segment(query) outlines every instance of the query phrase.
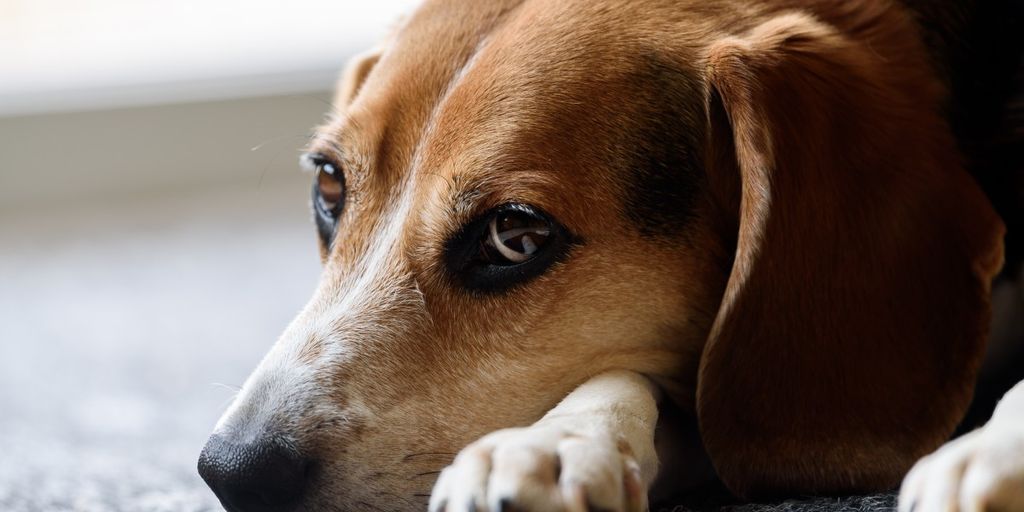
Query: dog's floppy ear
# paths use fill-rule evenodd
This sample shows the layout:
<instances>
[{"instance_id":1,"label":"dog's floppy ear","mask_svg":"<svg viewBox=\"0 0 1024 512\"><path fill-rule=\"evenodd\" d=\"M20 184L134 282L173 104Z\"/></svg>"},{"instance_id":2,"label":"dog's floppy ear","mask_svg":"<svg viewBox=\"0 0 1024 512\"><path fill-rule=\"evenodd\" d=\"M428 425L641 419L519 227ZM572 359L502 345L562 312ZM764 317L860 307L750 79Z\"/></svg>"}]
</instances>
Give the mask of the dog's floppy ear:
<instances>
[{"instance_id":1,"label":"dog's floppy ear","mask_svg":"<svg viewBox=\"0 0 1024 512\"><path fill-rule=\"evenodd\" d=\"M376 65L384 51L383 44L372 49L352 57L347 63L336 86L333 104L340 108L345 108L353 101L370 73Z\"/></svg>"},{"instance_id":2,"label":"dog's floppy ear","mask_svg":"<svg viewBox=\"0 0 1024 512\"><path fill-rule=\"evenodd\" d=\"M943 91L928 79L919 47L887 47L904 53L886 56L806 14L786 13L766 21L741 37L718 40L707 51L709 143L729 146L728 166L709 161L709 173L732 173L735 209L729 222L735 237L735 258L722 301L701 359L696 408L705 445L723 481L736 494L815 493L892 488L915 460L936 447L950 435L969 402L989 319L988 286L1002 263L1002 224L962 165L947 128L935 110ZM875 43L897 43L875 33Z\"/></svg>"},{"instance_id":3,"label":"dog's floppy ear","mask_svg":"<svg viewBox=\"0 0 1024 512\"><path fill-rule=\"evenodd\" d=\"M346 64L336 85L333 100L335 107L341 109L348 107L356 97L368 77L397 35L406 20L402 17L395 21L390 31L378 45L371 49L351 57Z\"/></svg>"},{"instance_id":4,"label":"dog's floppy ear","mask_svg":"<svg viewBox=\"0 0 1024 512\"><path fill-rule=\"evenodd\" d=\"M378 45L371 49L355 55L348 60L336 85L332 103L336 108L344 110L355 99L366 80L399 32L402 26L406 21L406 17L400 17L393 24L390 31Z\"/></svg>"}]
</instances>

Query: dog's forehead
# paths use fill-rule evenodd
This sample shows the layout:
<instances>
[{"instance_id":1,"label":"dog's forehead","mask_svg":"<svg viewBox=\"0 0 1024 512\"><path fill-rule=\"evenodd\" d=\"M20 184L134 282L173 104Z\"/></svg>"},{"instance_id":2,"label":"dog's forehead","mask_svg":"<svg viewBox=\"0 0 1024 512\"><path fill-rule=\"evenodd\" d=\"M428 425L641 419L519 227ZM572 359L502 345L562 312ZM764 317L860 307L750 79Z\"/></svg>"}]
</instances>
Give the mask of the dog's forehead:
<instances>
[{"instance_id":1,"label":"dog's forehead","mask_svg":"<svg viewBox=\"0 0 1024 512\"><path fill-rule=\"evenodd\" d=\"M656 52L631 35L637 28L622 23L620 17L629 13L626 7L606 11L592 2L534 0L521 3L467 41L443 87L435 90L432 116L422 136L431 170L446 169L443 159L481 159L492 164L496 158L532 158L545 161L571 148L584 149L633 120L616 118L618 125L606 121L630 113L634 103L646 101L636 95L636 88L650 82L637 76L650 73L649 56ZM450 169L483 167L484 162L464 161ZM509 162L511 167L523 167L535 162Z\"/></svg>"},{"instance_id":2,"label":"dog's forehead","mask_svg":"<svg viewBox=\"0 0 1024 512\"><path fill-rule=\"evenodd\" d=\"M446 1L428 2L408 20L386 46L386 50L354 102L338 122L356 125L370 138L389 137L388 148L410 150L423 141L442 145L470 136L500 139L509 132L524 132L535 125L569 121L573 111L592 112L595 106L622 101L625 87L614 87L614 82L644 66L642 54L657 51L641 46L636 25L623 24L621 17L630 15L626 6L606 10L586 2L540 0L492 2ZM469 130L469 123L490 123Z\"/></svg>"},{"instance_id":3,"label":"dog's forehead","mask_svg":"<svg viewBox=\"0 0 1024 512\"><path fill-rule=\"evenodd\" d=\"M422 146L421 160L431 172L473 176L509 189L526 180L536 184L556 184L542 193L541 206L590 205L581 217L600 218L600 204L619 204L644 232L664 232L685 225L693 198L694 174L699 172L699 149L704 127L703 87L696 68L698 50L682 39L661 38L656 46L638 35L667 27L637 29L648 17L627 24L621 21L643 2L622 2L610 8L607 2L525 2L478 42L470 58L460 67L437 104ZM659 212L648 211L653 204L660 205Z\"/></svg>"},{"instance_id":4,"label":"dog's forehead","mask_svg":"<svg viewBox=\"0 0 1024 512\"><path fill-rule=\"evenodd\" d=\"M664 159L647 151L653 122L685 131L692 123L678 121L680 116L696 117L678 108L700 100L695 78L681 70L687 65L684 53L646 46L641 38L633 37L639 23L622 24L633 5L626 1L612 9L594 2L536 0L521 2L428 1L396 34L352 105L340 121L373 159L372 172L378 197L389 196L410 175L440 176L445 179L416 180L421 186L445 188L453 200L474 196L482 183L507 194L506 200L530 200L534 197L512 197L516 187L535 196L539 206L593 204L621 195L624 181L609 180L610 167L638 169L652 164L663 165ZM674 115L673 122L659 123L659 115ZM689 133L677 137L693 139L696 133Z\"/></svg>"},{"instance_id":5,"label":"dog's forehead","mask_svg":"<svg viewBox=\"0 0 1024 512\"><path fill-rule=\"evenodd\" d=\"M352 149L372 152L378 158L373 162L376 172L393 171L403 175L408 171L415 152L441 102L475 53L480 43L521 0L474 2L428 1L400 26L395 35L386 42L382 53L351 104L337 106L339 115L320 133L328 138L339 139Z\"/></svg>"}]
</instances>

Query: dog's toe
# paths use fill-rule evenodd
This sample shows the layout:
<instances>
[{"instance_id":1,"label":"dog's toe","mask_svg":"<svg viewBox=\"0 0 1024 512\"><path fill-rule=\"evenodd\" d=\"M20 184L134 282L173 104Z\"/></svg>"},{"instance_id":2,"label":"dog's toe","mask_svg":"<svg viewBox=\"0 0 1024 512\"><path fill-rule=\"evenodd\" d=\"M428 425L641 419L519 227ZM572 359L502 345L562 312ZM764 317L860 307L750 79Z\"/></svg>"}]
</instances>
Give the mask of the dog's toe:
<instances>
[{"instance_id":1,"label":"dog's toe","mask_svg":"<svg viewBox=\"0 0 1024 512\"><path fill-rule=\"evenodd\" d=\"M449 468L444 470L435 487L431 500L430 511L523 512L585 512L592 511L629 512L646 510L646 493L641 480L639 466L623 443L618 443L609 436L580 436L556 428L536 427L503 430L485 437L462 451Z\"/></svg>"},{"instance_id":2,"label":"dog's toe","mask_svg":"<svg viewBox=\"0 0 1024 512\"><path fill-rule=\"evenodd\" d=\"M1024 421L1015 424L1003 425L987 433L989 442L975 454L970 464L965 470L960 490L959 503L961 511L1024 511Z\"/></svg>"},{"instance_id":3,"label":"dog's toe","mask_svg":"<svg viewBox=\"0 0 1024 512\"><path fill-rule=\"evenodd\" d=\"M482 512L486 510L486 480L490 470L490 453L478 448L473 450L464 450L456 459L453 464L442 471L432 493L429 508L430 512L445 512L449 511L470 512Z\"/></svg>"},{"instance_id":4,"label":"dog's toe","mask_svg":"<svg viewBox=\"0 0 1024 512\"><path fill-rule=\"evenodd\" d=\"M1024 423L990 425L962 437L948 444L935 453L919 461L904 481L900 496L900 512L965 512L1024 511Z\"/></svg>"}]
</instances>

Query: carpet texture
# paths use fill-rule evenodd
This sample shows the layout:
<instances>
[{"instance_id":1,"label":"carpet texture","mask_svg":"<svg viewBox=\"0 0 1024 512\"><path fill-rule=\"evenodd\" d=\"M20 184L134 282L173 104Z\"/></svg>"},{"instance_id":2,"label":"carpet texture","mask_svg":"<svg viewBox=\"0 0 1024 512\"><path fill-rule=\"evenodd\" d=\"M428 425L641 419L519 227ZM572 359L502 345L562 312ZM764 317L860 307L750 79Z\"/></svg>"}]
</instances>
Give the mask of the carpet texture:
<instances>
[{"instance_id":1,"label":"carpet texture","mask_svg":"<svg viewBox=\"0 0 1024 512\"><path fill-rule=\"evenodd\" d=\"M788 500L783 502L771 504L746 504L692 508L681 506L662 512L863 512L896 511L896 494L882 494L878 495L837 498L812 498L797 500Z\"/></svg>"}]
</instances>

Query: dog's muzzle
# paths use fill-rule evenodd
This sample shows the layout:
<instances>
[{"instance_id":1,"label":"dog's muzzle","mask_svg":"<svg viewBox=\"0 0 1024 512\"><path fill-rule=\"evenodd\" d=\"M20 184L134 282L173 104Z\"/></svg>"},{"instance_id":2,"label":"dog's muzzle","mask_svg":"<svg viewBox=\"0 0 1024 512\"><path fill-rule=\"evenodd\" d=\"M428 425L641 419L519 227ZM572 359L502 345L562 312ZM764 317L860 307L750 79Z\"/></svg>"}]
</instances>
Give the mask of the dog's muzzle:
<instances>
[{"instance_id":1,"label":"dog's muzzle","mask_svg":"<svg viewBox=\"0 0 1024 512\"><path fill-rule=\"evenodd\" d=\"M285 512L293 509L301 500L311 465L309 461L296 450L271 437L265 436L251 440L244 441L220 434L213 434L202 450L198 463L198 470L201 476L217 496L228 512Z\"/></svg>"}]
</instances>

